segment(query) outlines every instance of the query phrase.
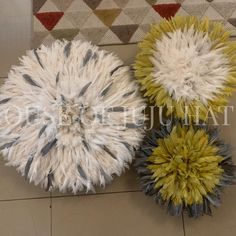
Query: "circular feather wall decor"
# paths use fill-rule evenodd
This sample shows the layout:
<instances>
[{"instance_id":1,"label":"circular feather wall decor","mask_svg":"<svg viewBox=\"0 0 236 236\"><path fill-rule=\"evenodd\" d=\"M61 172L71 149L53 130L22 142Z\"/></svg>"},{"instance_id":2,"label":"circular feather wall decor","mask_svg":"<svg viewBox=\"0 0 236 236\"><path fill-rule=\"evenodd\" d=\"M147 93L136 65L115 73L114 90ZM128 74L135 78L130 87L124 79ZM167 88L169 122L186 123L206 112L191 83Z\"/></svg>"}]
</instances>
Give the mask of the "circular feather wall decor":
<instances>
[{"instance_id":1,"label":"circular feather wall decor","mask_svg":"<svg viewBox=\"0 0 236 236\"><path fill-rule=\"evenodd\" d=\"M153 130L144 140L143 144L138 152L135 164L138 173L140 177L142 188L146 195L153 196L156 202L162 205L166 205L169 213L173 215L178 215L187 210L189 217L197 217L205 214L212 215L211 206L218 207L220 204L220 195L223 188L231 184L235 183L235 167L232 162L230 147L223 142L219 137L217 129L211 129L205 125L184 125L176 121L172 122L168 121L166 125L161 125L160 130Z\"/></svg>"},{"instance_id":2,"label":"circular feather wall decor","mask_svg":"<svg viewBox=\"0 0 236 236\"><path fill-rule=\"evenodd\" d=\"M222 107L226 105L230 96L234 90L236 82L236 42L230 41L230 32L225 31L222 24L210 21L206 19L201 20L191 16L187 17L175 17L169 20L164 20L159 23L152 26L150 31L139 45L139 49L134 66L135 74L147 97L158 106L165 107L167 116L173 114L177 117L183 119L187 112L189 119L198 115L201 120L205 120L208 116L209 108L215 113L224 111Z\"/></svg>"},{"instance_id":3,"label":"circular feather wall decor","mask_svg":"<svg viewBox=\"0 0 236 236\"><path fill-rule=\"evenodd\" d=\"M68 42L55 41L50 48L43 46L39 49L28 51L27 55L22 57L20 66L13 67L0 92L0 149L9 165L17 167L19 172L37 185L39 184L47 190L56 189L63 191L71 190L75 193L84 189L88 191L93 190L95 185L103 186L112 180L113 175L120 175L132 160L134 156L134 150L138 148L143 136L143 124L145 119L143 112L145 105L143 100L139 95L137 83L131 77L129 70L118 57L86 42L76 41Z\"/></svg>"}]
</instances>

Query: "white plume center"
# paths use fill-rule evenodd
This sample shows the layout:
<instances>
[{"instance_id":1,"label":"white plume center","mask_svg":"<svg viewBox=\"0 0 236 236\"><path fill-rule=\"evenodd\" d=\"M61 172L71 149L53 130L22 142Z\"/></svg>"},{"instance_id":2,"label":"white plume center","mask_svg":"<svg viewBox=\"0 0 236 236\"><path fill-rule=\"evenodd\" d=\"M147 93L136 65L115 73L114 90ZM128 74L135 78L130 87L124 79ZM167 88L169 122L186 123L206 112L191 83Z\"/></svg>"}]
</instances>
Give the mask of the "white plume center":
<instances>
[{"instance_id":1,"label":"white plume center","mask_svg":"<svg viewBox=\"0 0 236 236\"><path fill-rule=\"evenodd\" d=\"M154 66L153 77L155 82L162 85L169 93L172 98L176 100L183 99L186 101L197 99L204 103L214 98L215 94L224 86L224 82L226 81L229 70L228 60L223 53L223 48L213 49L213 43L208 34L209 33L197 31L193 27L183 30L179 29L173 32L168 33L159 40L156 41L156 48L152 60Z\"/></svg>"}]
</instances>

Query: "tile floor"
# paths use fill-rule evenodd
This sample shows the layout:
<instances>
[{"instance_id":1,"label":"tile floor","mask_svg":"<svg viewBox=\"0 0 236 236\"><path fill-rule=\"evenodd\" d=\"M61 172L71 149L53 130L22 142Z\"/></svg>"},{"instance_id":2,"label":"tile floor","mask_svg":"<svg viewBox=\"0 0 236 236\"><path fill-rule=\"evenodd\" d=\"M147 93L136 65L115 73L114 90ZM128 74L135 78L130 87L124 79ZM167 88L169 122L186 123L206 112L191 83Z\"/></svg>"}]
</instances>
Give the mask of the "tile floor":
<instances>
[{"instance_id":1,"label":"tile floor","mask_svg":"<svg viewBox=\"0 0 236 236\"><path fill-rule=\"evenodd\" d=\"M0 236L78 236L97 235L105 236L112 235L137 236L141 235L190 236L222 236L220 235L230 236L235 235L236 229L236 187L227 190L224 195L222 207L215 211L214 217L204 217L197 220L188 219L187 217L174 218L167 215L165 210L160 207L155 205L151 198L144 196L140 191L135 173L133 169L130 170L120 178L115 178L114 182L105 189L99 189L97 195L92 194L88 195L74 196L67 194L61 194L56 192L52 194L45 192L39 188L30 184L16 172L14 168L5 166L4 162L1 157L0 162ZM31 17L30 14L30 0L21 0L21 5L18 0L0 0L0 84L7 77L7 73L11 65L18 63L18 56L22 55L26 49L30 48ZM128 64L132 63L137 49L136 45L131 45L127 46L109 46L103 48L115 52ZM231 113L229 121L231 125L223 128L223 135L225 139L233 145L235 145L236 131L236 113ZM236 96L231 100L231 105L236 105Z\"/></svg>"}]
</instances>

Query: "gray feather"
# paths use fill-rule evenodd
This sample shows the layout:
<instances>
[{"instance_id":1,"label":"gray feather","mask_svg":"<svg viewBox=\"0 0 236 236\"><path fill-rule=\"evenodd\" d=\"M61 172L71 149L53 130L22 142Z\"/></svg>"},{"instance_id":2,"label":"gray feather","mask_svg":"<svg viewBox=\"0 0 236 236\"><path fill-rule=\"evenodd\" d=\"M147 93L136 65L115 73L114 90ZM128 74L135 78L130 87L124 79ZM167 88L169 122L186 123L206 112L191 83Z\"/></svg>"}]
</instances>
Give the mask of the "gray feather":
<instances>
[{"instance_id":1,"label":"gray feather","mask_svg":"<svg viewBox=\"0 0 236 236\"><path fill-rule=\"evenodd\" d=\"M130 129L139 128L142 126L137 124L131 123L127 123L126 122L125 127Z\"/></svg>"},{"instance_id":2,"label":"gray feather","mask_svg":"<svg viewBox=\"0 0 236 236\"><path fill-rule=\"evenodd\" d=\"M41 152L42 156L45 156L53 147L56 143L57 141L56 137L55 139L49 142L42 148Z\"/></svg>"},{"instance_id":3,"label":"gray feather","mask_svg":"<svg viewBox=\"0 0 236 236\"><path fill-rule=\"evenodd\" d=\"M47 186L46 191L49 191L52 186L53 186L52 181L53 183L54 174L51 172L50 172L47 177L48 178L48 182Z\"/></svg>"},{"instance_id":4,"label":"gray feather","mask_svg":"<svg viewBox=\"0 0 236 236\"><path fill-rule=\"evenodd\" d=\"M92 57L92 59L96 60L98 58L98 54L95 52Z\"/></svg>"},{"instance_id":5,"label":"gray feather","mask_svg":"<svg viewBox=\"0 0 236 236\"><path fill-rule=\"evenodd\" d=\"M122 143L131 153L132 149L131 146L126 142L122 142Z\"/></svg>"},{"instance_id":6,"label":"gray feather","mask_svg":"<svg viewBox=\"0 0 236 236\"><path fill-rule=\"evenodd\" d=\"M34 49L33 51L38 62L42 68L44 68L42 64L39 56L37 52L37 49Z\"/></svg>"},{"instance_id":7,"label":"gray feather","mask_svg":"<svg viewBox=\"0 0 236 236\"><path fill-rule=\"evenodd\" d=\"M29 75L25 74L24 73L23 77L27 83L28 83L33 86L41 88L42 87L38 85Z\"/></svg>"},{"instance_id":8,"label":"gray feather","mask_svg":"<svg viewBox=\"0 0 236 236\"><path fill-rule=\"evenodd\" d=\"M35 120L38 116L38 114L36 113L31 114L28 118L28 121L31 122Z\"/></svg>"},{"instance_id":9,"label":"gray feather","mask_svg":"<svg viewBox=\"0 0 236 236\"><path fill-rule=\"evenodd\" d=\"M127 110L123 107L110 107L112 108L108 108L107 111L110 112L123 112Z\"/></svg>"},{"instance_id":10,"label":"gray feather","mask_svg":"<svg viewBox=\"0 0 236 236\"><path fill-rule=\"evenodd\" d=\"M116 159L116 156L104 145L100 145L102 149L106 152L114 159Z\"/></svg>"},{"instance_id":11,"label":"gray feather","mask_svg":"<svg viewBox=\"0 0 236 236\"><path fill-rule=\"evenodd\" d=\"M81 90L79 94L79 97L83 96L92 82L90 82L86 84Z\"/></svg>"},{"instance_id":12,"label":"gray feather","mask_svg":"<svg viewBox=\"0 0 236 236\"><path fill-rule=\"evenodd\" d=\"M59 81L59 71L56 76L56 83L60 82Z\"/></svg>"},{"instance_id":13,"label":"gray feather","mask_svg":"<svg viewBox=\"0 0 236 236\"><path fill-rule=\"evenodd\" d=\"M80 165L78 165L77 168L80 175L83 179L87 180L87 177L84 171Z\"/></svg>"},{"instance_id":14,"label":"gray feather","mask_svg":"<svg viewBox=\"0 0 236 236\"><path fill-rule=\"evenodd\" d=\"M92 51L90 48L86 53L86 54L83 60L83 66L85 66L88 62L92 56Z\"/></svg>"},{"instance_id":15,"label":"gray feather","mask_svg":"<svg viewBox=\"0 0 236 236\"><path fill-rule=\"evenodd\" d=\"M105 96L107 94L111 87L113 83L111 82L108 86L104 87L106 88L102 90L101 95L101 96Z\"/></svg>"},{"instance_id":16,"label":"gray feather","mask_svg":"<svg viewBox=\"0 0 236 236\"><path fill-rule=\"evenodd\" d=\"M65 96L61 94L61 99L63 103L66 101L65 97L63 97Z\"/></svg>"},{"instance_id":17,"label":"gray feather","mask_svg":"<svg viewBox=\"0 0 236 236\"><path fill-rule=\"evenodd\" d=\"M3 149L12 147L19 138L20 137L17 138L10 142L5 144L0 147L0 150L4 150Z\"/></svg>"},{"instance_id":18,"label":"gray feather","mask_svg":"<svg viewBox=\"0 0 236 236\"><path fill-rule=\"evenodd\" d=\"M130 91L132 92L128 92L123 95L123 97L127 97L133 94L135 91Z\"/></svg>"},{"instance_id":19,"label":"gray feather","mask_svg":"<svg viewBox=\"0 0 236 236\"><path fill-rule=\"evenodd\" d=\"M101 174L104 178L106 183L109 183L112 179L112 177L106 174L106 172L101 168L100 170Z\"/></svg>"},{"instance_id":20,"label":"gray feather","mask_svg":"<svg viewBox=\"0 0 236 236\"><path fill-rule=\"evenodd\" d=\"M40 138L42 134L43 134L47 127L47 125L44 125L39 132L38 137L39 138Z\"/></svg>"},{"instance_id":21,"label":"gray feather","mask_svg":"<svg viewBox=\"0 0 236 236\"><path fill-rule=\"evenodd\" d=\"M27 123L26 119L23 123L22 121L21 128L23 128Z\"/></svg>"},{"instance_id":22,"label":"gray feather","mask_svg":"<svg viewBox=\"0 0 236 236\"><path fill-rule=\"evenodd\" d=\"M65 57L69 57L71 49L72 44L71 40L69 43L67 43L64 49L64 54L67 56Z\"/></svg>"},{"instance_id":23,"label":"gray feather","mask_svg":"<svg viewBox=\"0 0 236 236\"><path fill-rule=\"evenodd\" d=\"M114 73L115 72L120 68L124 66L125 65L120 65L118 66L111 71L110 73L111 77Z\"/></svg>"},{"instance_id":24,"label":"gray feather","mask_svg":"<svg viewBox=\"0 0 236 236\"><path fill-rule=\"evenodd\" d=\"M2 100L1 99L0 104L4 104L8 102L10 99L11 101L11 98L7 98Z\"/></svg>"},{"instance_id":25,"label":"gray feather","mask_svg":"<svg viewBox=\"0 0 236 236\"><path fill-rule=\"evenodd\" d=\"M34 157L35 156L31 155L28 160L26 164L24 174L25 172L25 177L27 177L32 163L34 158Z\"/></svg>"},{"instance_id":26,"label":"gray feather","mask_svg":"<svg viewBox=\"0 0 236 236\"><path fill-rule=\"evenodd\" d=\"M84 140L82 140L82 142L85 147L88 152L90 148L89 147L88 143Z\"/></svg>"}]
</instances>

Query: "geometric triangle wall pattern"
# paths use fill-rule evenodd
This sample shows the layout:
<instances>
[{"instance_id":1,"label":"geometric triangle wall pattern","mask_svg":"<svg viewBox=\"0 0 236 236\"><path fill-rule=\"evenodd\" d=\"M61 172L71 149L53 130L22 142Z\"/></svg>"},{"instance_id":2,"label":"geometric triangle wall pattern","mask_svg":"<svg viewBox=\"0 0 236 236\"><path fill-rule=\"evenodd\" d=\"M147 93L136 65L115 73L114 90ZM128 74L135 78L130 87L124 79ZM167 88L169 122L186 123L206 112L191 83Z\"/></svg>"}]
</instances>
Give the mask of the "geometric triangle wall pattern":
<instances>
[{"instance_id":1,"label":"geometric triangle wall pattern","mask_svg":"<svg viewBox=\"0 0 236 236\"><path fill-rule=\"evenodd\" d=\"M38 47L42 43L48 45L55 39L65 39L69 40L76 39L85 39L97 45L108 45L136 43L140 41L148 30L150 24L158 22L163 18L169 18L176 15L194 15L200 17L206 16L211 19L223 23L227 29L232 31L234 37L236 34L236 0L146 0L33 0L33 29L32 48Z\"/></svg>"}]
</instances>

